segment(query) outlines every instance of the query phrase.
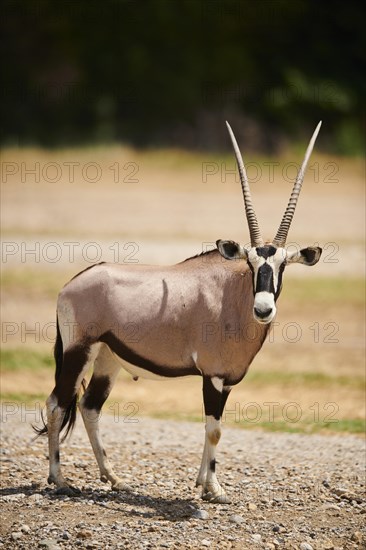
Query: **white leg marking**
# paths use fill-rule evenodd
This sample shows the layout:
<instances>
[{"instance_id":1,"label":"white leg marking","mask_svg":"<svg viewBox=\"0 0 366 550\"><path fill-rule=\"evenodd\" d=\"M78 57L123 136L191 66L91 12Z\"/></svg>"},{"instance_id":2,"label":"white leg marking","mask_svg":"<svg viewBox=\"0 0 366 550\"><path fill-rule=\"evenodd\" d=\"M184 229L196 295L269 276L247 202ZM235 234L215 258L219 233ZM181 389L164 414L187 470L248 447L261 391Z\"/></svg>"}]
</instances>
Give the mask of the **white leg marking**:
<instances>
[{"instance_id":1,"label":"white leg marking","mask_svg":"<svg viewBox=\"0 0 366 550\"><path fill-rule=\"evenodd\" d=\"M211 382L214 387L217 391L221 393L223 389L223 386L224 384L222 379L218 377L212 377L211 380Z\"/></svg>"},{"instance_id":2,"label":"white leg marking","mask_svg":"<svg viewBox=\"0 0 366 550\"><path fill-rule=\"evenodd\" d=\"M80 404L80 409L88 436L100 470L100 479L104 482L111 482L112 488L118 490L127 489L123 482L114 472L105 452L99 430L99 425L100 411L83 407L82 401Z\"/></svg>"},{"instance_id":3,"label":"white leg marking","mask_svg":"<svg viewBox=\"0 0 366 550\"><path fill-rule=\"evenodd\" d=\"M215 419L213 416L206 416L206 432L205 443L201 466L197 480L197 484L203 485L202 498L215 503L228 503L229 500L225 492L219 483L216 475L215 468L216 464L215 460L216 452L216 448L221 436L220 421Z\"/></svg>"},{"instance_id":4,"label":"white leg marking","mask_svg":"<svg viewBox=\"0 0 366 550\"><path fill-rule=\"evenodd\" d=\"M49 472L48 483L55 483L58 488L67 487L69 486L61 472L59 448L59 434L64 414L64 410L59 407L57 400L52 393L46 401L47 415L48 436L49 456Z\"/></svg>"},{"instance_id":5,"label":"white leg marking","mask_svg":"<svg viewBox=\"0 0 366 550\"><path fill-rule=\"evenodd\" d=\"M59 436L61 427L65 412L65 409L59 407L57 399L53 393L52 393L46 401L47 413L48 435L49 457L49 483L55 483L58 488L69 487L69 485L66 481L61 472L60 457L60 447ZM80 387L82 379L94 360L99 350L99 344L95 344L90 350L87 361L83 367L77 379L75 386L75 392L77 393Z\"/></svg>"},{"instance_id":6,"label":"white leg marking","mask_svg":"<svg viewBox=\"0 0 366 550\"><path fill-rule=\"evenodd\" d=\"M204 486L206 480L207 474L207 437L205 437L205 440L203 452L202 456L200 469L198 475L196 482L196 487L200 486Z\"/></svg>"},{"instance_id":7,"label":"white leg marking","mask_svg":"<svg viewBox=\"0 0 366 550\"><path fill-rule=\"evenodd\" d=\"M101 480L105 482L110 481L113 489L120 490L125 489L129 489L123 482L114 472L110 464L103 446L102 440L100 435L99 426L100 411L94 408L86 407L85 404L87 402L89 386L87 390L80 402L79 406L92 448L99 467ZM90 389L97 387L99 378L105 380L105 378L109 378L109 386L107 389L108 395L113 386L120 369L120 363L114 359L113 354L106 345L103 344L95 361L93 378L90 383Z\"/></svg>"}]
</instances>

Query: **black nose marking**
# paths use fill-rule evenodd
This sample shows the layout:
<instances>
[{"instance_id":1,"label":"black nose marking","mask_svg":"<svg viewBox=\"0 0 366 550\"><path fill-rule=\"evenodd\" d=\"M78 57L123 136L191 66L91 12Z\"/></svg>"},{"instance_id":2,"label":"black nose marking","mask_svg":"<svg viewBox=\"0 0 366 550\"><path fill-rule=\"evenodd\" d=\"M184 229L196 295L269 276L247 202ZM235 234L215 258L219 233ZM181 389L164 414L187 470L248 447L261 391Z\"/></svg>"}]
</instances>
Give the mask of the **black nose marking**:
<instances>
[{"instance_id":1,"label":"black nose marking","mask_svg":"<svg viewBox=\"0 0 366 550\"><path fill-rule=\"evenodd\" d=\"M272 294L276 294L275 293L273 278L273 270L271 266L266 263L260 267L258 271L257 278L256 293L263 291L268 292Z\"/></svg>"},{"instance_id":2,"label":"black nose marking","mask_svg":"<svg viewBox=\"0 0 366 550\"><path fill-rule=\"evenodd\" d=\"M263 319L267 318L272 312L272 308L270 308L266 310L260 310L255 307L254 306L254 311L257 317Z\"/></svg>"}]
</instances>

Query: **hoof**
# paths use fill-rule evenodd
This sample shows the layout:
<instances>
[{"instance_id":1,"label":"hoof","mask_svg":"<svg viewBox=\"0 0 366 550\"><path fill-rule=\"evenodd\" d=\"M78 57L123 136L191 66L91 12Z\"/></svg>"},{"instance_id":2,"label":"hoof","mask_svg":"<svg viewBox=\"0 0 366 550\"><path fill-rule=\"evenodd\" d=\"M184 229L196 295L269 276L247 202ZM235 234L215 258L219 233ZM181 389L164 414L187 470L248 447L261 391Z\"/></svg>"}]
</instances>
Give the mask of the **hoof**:
<instances>
[{"instance_id":1,"label":"hoof","mask_svg":"<svg viewBox=\"0 0 366 550\"><path fill-rule=\"evenodd\" d=\"M231 503L231 499L225 494L223 494L215 497L214 498L212 501L214 503L225 504L229 504Z\"/></svg>"},{"instance_id":2,"label":"hoof","mask_svg":"<svg viewBox=\"0 0 366 550\"><path fill-rule=\"evenodd\" d=\"M47 480L48 484L55 484L56 486L55 494L60 495L73 496L81 494L81 492L78 488L74 487L69 484L64 480L63 479L58 481L52 476L49 476Z\"/></svg>"},{"instance_id":3,"label":"hoof","mask_svg":"<svg viewBox=\"0 0 366 550\"><path fill-rule=\"evenodd\" d=\"M211 503L224 504L230 504L231 502L228 496L224 493L219 494L215 494L211 492L207 492L203 494L202 495L202 499Z\"/></svg>"},{"instance_id":4,"label":"hoof","mask_svg":"<svg viewBox=\"0 0 366 550\"><path fill-rule=\"evenodd\" d=\"M114 491L118 491L131 493L134 490L130 486L126 484L121 481L116 482L118 483L113 484L111 489Z\"/></svg>"}]
</instances>

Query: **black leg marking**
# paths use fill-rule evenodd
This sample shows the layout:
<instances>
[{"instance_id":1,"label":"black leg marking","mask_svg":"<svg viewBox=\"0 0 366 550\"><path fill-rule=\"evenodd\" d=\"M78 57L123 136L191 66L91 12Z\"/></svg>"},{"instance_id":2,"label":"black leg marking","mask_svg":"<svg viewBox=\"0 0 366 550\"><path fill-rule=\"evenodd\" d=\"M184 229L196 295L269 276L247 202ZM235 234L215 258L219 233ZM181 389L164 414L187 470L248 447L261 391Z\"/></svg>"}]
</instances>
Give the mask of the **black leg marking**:
<instances>
[{"instance_id":1,"label":"black leg marking","mask_svg":"<svg viewBox=\"0 0 366 550\"><path fill-rule=\"evenodd\" d=\"M205 376L203 378L203 395L205 412L206 416L213 416L216 420L220 420L221 414L221 408L222 392L218 391L214 386L211 381L211 377Z\"/></svg>"},{"instance_id":2,"label":"black leg marking","mask_svg":"<svg viewBox=\"0 0 366 550\"><path fill-rule=\"evenodd\" d=\"M111 382L109 376L100 376L96 377L93 375L86 392L83 401L83 406L88 409L92 409L100 411L110 392Z\"/></svg>"},{"instance_id":3,"label":"black leg marking","mask_svg":"<svg viewBox=\"0 0 366 550\"><path fill-rule=\"evenodd\" d=\"M60 462L60 453L58 449L55 453L55 460L56 462Z\"/></svg>"},{"instance_id":4,"label":"black leg marking","mask_svg":"<svg viewBox=\"0 0 366 550\"><path fill-rule=\"evenodd\" d=\"M216 460L214 459L210 461L210 470L213 472L215 472L216 466Z\"/></svg>"},{"instance_id":5,"label":"black leg marking","mask_svg":"<svg viewBox=\"0 0 366 550\"><path fill-rule=\"evenodd\" d=\"M222 393L221 402L221 406L220 417L222 417L225 406L229 395L231 391L231 388L225 388L225 386Z\"/></svg>"},{"instance_id":6,"label":"black leg marking","mask_svg":"<svg viewBox=\"0 0 366 550\"><path fill-rule=\"evenodd\" d=\"M62 439L64 441L73 428L76 420L77 398L78 388L76 388L77 381L87 362L90 349L89 344L76 346L64 353L62 366L56 373L56 385L52 393L55 397L57 402L57 406L64 411L64 414L59 433L66 427L65 433Z\"/></svg>"},{"instance_id":7,"label":"black leg marking","mask_svg":"<svg viewBox=\"0 0 366 550\"><path fill-rule=\"evenodd\" d=\"M87 345L79 345L81 346L76 346L70 350L64 353L62 369L60 374L56 382L55 388L53 392L57 400L57 404L60 408L65 409L69 406L76 394L75 385L78 378L88 360L88 355L91 348Z\"/></svg>"}]
</instances>

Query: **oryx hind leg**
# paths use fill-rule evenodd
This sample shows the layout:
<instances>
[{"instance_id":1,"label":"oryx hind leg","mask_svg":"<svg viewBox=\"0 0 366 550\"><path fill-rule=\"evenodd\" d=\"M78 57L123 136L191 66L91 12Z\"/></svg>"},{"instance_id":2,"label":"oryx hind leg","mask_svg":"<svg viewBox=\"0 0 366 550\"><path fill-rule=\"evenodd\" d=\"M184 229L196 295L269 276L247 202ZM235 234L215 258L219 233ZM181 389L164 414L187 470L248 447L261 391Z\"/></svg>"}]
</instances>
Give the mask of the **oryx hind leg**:
<instances>
[{"instance_id":1,"label":"oryx hind leg","mask_svg":"<svg viewBox=\"0 0 366 550\"><path fill-rule=\"evenodd\" d=\"M205 441L200 470L196 482L196 486L202 486L202 498L213 503L230 503L229 499L218 481L216 474L216 448L221 436L221 418L227 398L231 388L224 386L223 380L217 377L204 377L203 382L203 395L206 419L205 436Z\"/></svg>"},{"instance_id":2,"label":"oryx hind leg","mask_svg":"<svg viewBox=\"0 0 366 550\"><path fill-rule=\"evenodd\" d=\"M109 395L120 369L120 365L106 344L102 344L94 363L94 372L86 391L79 404L80 409L88 436L100 470L100 479L104 482L110 482L113 490L126 490L128 488L114 472L110 464L101 439L99 428L99 420L102 407Z\"/></svg>"},{"instance_id":3,"label":"oryx hind leg","mask_svg":"<svg viewBox=\"0 0 366 550\"><path fill-rule=\"evenodd\" d=\"M91 346L79 344L70 347L57 359L60 363L55 387L46 402L47 414L47 424L49 451L49 472L48 483L55 483L58 488L68 488L70 486L61 473L60 456L60 432L64 426L68 430L72 429L75 420L76 410L76 397L86 372L94 361L95 356L97 352L96 345Z\"/></svg>"}]
</instances>

